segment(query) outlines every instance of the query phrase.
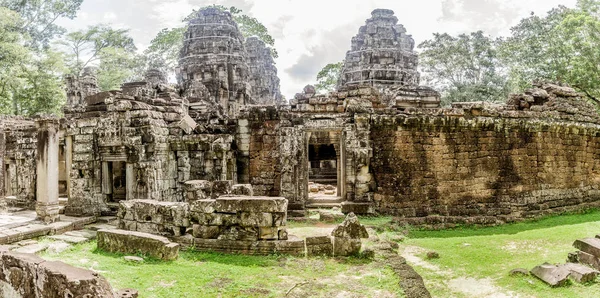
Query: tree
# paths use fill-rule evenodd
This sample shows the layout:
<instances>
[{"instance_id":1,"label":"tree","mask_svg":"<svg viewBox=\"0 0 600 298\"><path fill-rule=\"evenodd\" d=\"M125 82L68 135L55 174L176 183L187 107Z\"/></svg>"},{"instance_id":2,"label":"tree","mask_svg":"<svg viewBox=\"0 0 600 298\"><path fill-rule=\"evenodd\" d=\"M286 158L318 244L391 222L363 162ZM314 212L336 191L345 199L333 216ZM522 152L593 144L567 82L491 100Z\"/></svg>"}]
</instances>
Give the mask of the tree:
<instances>
[{"instance_id":1,"label":"tree","mask_svg":"<svg viewBox=\"0 0 600 298\"><path fill-rule=\"evenodd\" d=\"M0 0L0 5L18 13L24 21L20 23L19 29L24 33L28 34L30 38L27 42L27 46L34 50L46 49L50 46L50 41L57 36L64 33L65 29L55 24L58 19L65 17L71 19L75 18L83 0Z\"/></svg>"},{"instance_id":2,"label":"tree","mask_svg":"<svg viewBox=\"0 0 600 298\"><path fill-rule=\"evenodd\" d=\"M523 20L516 26L511 29L512 34L503 43L501 50L503 58L511 68L511 81L516 89L521 89L528 85L534 80L541 79L564 82L583 92L593 101L600 104L600 38L600 19L598 15L600 0L580 0L575 8L571 9L561 6L550 11L547 15L542 17L533 15Z\"/></svg>"},{"instance_id":3,"label":"tree","mask_svg":"<svg viewBox=\"0 0 600 298\"><path fill-rule=\"evenodd\" d=\"M30 58L30 54L28 49L22 45L24 41L24 36L19 30L22 21L17 13L5 7L0 7L0 110L4 113L9 113L17 103L13 91L17 86L21 85L21 81L14 74L18 72L20 63Z\"/></svg>"},{"instance_id":4,"label":"tree","mask_svg":"<svg viewBox=\"0 0 600 298\"><path fill-rule=\"evenodd\" d=\"M183 45L183 37L187 29L187 22L196 17L198 13L196 9L183 20L182 27L170 28L164 28L158 33L144 53L147 60L148 68L156 68L168 72L172 72L178 64L180 50ZM274 47L275 40L268 32L267 28L255 18L243 14L241 10L235 7L227 8L221 5L211 5L210 7L230 12L238 25L243 37L256 36L271 47L271 52L274 58L278 58L278 54Z\"/></svg>"},{"instance_id":5,"label":"tree","mask_svg":"<svg viewBox=\"0 0 600 298\"><path fill-rule=\"evenodd\" d=\"M447 103L461 101L505 101L509 92L507 85L507 78L497 56L497 43L481 31L468 34L462 34L455 37L448 34L435 33L433 39L425 41L418 46L422 51L420 55L420 62L422 70L434 86L442 92L442 102Z\"/></svg>"},{"instance_id":6,"label":"tree","mask_svg":"<svg viewBox=\"0 0 600 298\"><path fill-rule=\"evenodd\" d=\"M338 83L341 73L344 61L340 62L327 64L317 75L317 83L315 87L318 92L329 92L334 91Z\"/></svg>"},{"instance_id":7,"label":"tree","mask_svg":"<svg viewBox=\"0 0 600 298\"><path fill-rule=\"evenodd\" d=\"M67 63L70 73L77 76L81 75L83 69L89 66L95 65L99 65L98 79L101 90L108 90L117 88L124 82L135 75L134 71L139 69L140 58L135 53L136 49L133 40L128 34L128 30L122 29L114 29L105 25L96 25L84 30L72 32L66 35L64 39L58 42L65 50L68 54L67 59Z\"/></svg>"}]
</instances>

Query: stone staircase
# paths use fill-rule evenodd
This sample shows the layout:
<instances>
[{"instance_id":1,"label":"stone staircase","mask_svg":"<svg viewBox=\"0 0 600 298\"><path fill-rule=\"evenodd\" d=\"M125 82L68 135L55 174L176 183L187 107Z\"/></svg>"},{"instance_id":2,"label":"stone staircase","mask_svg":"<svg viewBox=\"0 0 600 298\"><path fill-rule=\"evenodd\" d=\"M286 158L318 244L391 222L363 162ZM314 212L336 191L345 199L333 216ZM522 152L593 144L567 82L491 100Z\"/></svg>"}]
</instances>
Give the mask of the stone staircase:
<instances>
[{"instance_id":1,"label":"stone staircase","mask_svg":"<svg viewBox=\"0 0 600 298\"><path fill-rule=\"evenodd\" d=\"M337 169L335 168L320 168L322 169L314 170L316 169L311 169L309 173L309 180L318 184L329 185L336 185L337 183Z\"/></svg>"}]
</instances>

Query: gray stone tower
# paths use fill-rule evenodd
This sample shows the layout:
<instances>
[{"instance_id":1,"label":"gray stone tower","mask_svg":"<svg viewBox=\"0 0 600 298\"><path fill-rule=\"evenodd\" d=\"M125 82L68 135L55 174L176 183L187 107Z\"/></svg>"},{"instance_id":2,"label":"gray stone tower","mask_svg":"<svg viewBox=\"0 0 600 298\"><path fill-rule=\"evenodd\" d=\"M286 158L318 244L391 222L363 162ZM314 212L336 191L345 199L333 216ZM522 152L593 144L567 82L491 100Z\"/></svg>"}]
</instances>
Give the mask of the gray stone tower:
<instances>
[{"instance_id":1,"label":"gray stone tower","mask_svg":"<svg viewBox=\"0 0 600 298\"><path fill-rule=\"evenodd\" d=\"M414 50L414 41L411 35L407 35L404 26L398 23L398 19L392 10L382 9L377 9L372 12L372 18L368 19L365 25L360 28L358 33L352 40L351 50L347 52L340 82L341 85L359 85L370 84L376 87L382 87L393 85L415 86L419 84L419 74L417 70L418 62L418 57Z\"/></svg>"},{"instance_id":2,"label":"gray stone tower","mask_svg":"<svg viewBox=\"0 0 600 298\"><path fill-rule=\"evenodd\" d=\"M372 12L372 17L366 21L365 25L360 28L358 34L352 39L351 50L347 52L338 87L357 85L370 85L379 90L383 94L382 101L390 106L401 108L415 107L428 108L436 108L440 106L440 94L431 88L419 86L420 80L420 75L417 69L418 65L418 55L414 50L415 42L411 35L407 35L404 26L398 23L398 19L392 10L384 9L377 9Z\"/></svg>"},{"instance_id":3,"label":"gray stone tower","mask_svg":"<svg viewBox=\"0 0 600 298\"><path fill-rule=\"evenodd\" d=\"M213 8L206 8L198 12L197 17L191 20L187 31L184 36L184 43L180 55L178 78L184 89L185 93L191 93L202 94L205 90L194 91L189 89L199 88L200 84L205 86L208 91L209 100L221 106L230 117L235 117L241 106L251 103L251 96L250 75L246 52L244 48L244 39L230 13Z\"/></svg>"},{"instance_id":4,"label":"gray stone tower","mask_svg":"<svg viewBox=\"0 0 600 298\"><path fill-rule=\"evenodd\" d=\"M263 41L256 37L250 37L246 40L245 47L248 54L250 70L250 83L252 87L252 100L254 104L265 105L282 105L283 97L280 90L280 80L277 75L277 70L270 50Z\"/></svg>"}]
</instances>

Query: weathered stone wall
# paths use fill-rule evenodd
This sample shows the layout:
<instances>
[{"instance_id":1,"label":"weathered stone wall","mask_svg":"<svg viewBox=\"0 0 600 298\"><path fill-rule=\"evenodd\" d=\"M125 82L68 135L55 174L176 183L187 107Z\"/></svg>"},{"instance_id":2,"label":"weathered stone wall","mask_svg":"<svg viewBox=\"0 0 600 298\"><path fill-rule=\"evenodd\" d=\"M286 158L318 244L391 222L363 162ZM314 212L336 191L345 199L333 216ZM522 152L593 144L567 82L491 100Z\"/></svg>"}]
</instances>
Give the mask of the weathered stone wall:
<instances>
[{"instance_id":1,"label":"weathered stone wall","mask_svg":"<svg viewBox=\"0 0 600 298\"><path fill-rule=\"evenodd\" d=\"M21 207L34 208L36 200L36 166L37 144L37 130L33 120L16 117L4 117L0 119L0 129L4 134L4 146L2 164L2 180L4 195L11 198L8 202L11 205Z\"/></svg>"},{"instance_id":2,"label":"weathered stone wall","mask_svg":"<svg viewBox=\"0 0 600 298\"><path fill-rule=\"evenodd\" d=\"M493 224L527 217L580 209L600 205L600 139L600 127L592 117L570 114L567 109L549 110L543 113L488 109L473 106L462 109L442 110L428 114L421 112L393 115L381 113L372 117L371 137L373 144L373 156L371 164L377 188L374 198L377 210L382 213L412 218L409 222L418 224L457 223L472 223ZM592 119L595 123L586 122Z\"/></svg>"}]
</instances>

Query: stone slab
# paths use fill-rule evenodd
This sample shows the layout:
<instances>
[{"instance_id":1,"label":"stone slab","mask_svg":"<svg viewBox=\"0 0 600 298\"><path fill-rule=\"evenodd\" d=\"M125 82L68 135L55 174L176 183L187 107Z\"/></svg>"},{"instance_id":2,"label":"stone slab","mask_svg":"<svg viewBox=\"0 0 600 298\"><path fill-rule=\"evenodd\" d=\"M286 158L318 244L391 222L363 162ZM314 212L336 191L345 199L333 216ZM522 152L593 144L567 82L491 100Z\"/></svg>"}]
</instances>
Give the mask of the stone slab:
<instances>
[{"instance_id":1,"label":"stone slab","mask_svg":"<svg viewBox=\"0 0 600 298\"><path fill-rule=\"evenodd\" d=\"M596 257L600 257L600 239L596 238L585 238L587 239L582 239L576 240L573 244L573 246L581 251L587 253Z\"/></svg>"},{"instance_id":2,"label":"stone slab","mask_svg":"<svg viewBox=\"0 0 600 298\"><path fill-rule=\"evenodd\" d=\"M45 250L48 248L48 244L45 244L37 243L35 244L27 245L14 250L15 252L20 253L32 254L36 254Z\"/></svg>"},{"instance_id":3,"label":"stone slab","mask_svg":"<svg viewBox=\"0 0 600 298\"><path fill-rule=\"evenodd\" d=\"M110 252L127 253L134 254L139 252L158 259L169 260L177 259L180 245L176 243L173 243L165 237L140 232L120 230L99 230L97 236L98 244L98 248Z\"/></svg>"},{"instance_id":4,"label":"stone slab","mask_svg":"<svg viewBox=\"0 0 600 298\"><path fill-rule=\"evenodd\" d=\"M562 267L566 268L571 273L569 277L579 283L586 283L590 282L595 281L597 277L600 272L591 268L581 264L572 263L568 263L562 266Z\"/></svg>"},{"instance_id":5,"label":"stone slab","mask_svg":"<svg viewBox=\"0 0 600 298\"><path fill-rule=\"evenodd\" d=\"M51 236L48 238L59 241L63 241L72 244L77 244L86 242L90 240L90 239L82 237L65 235L54 235L56 236Z\"/></svg>"},{"instance_id":6,"label":"stone slab","mask_svg":"<svg viewBox=\"0 0 600 298\"><path fill-rule=\"evenodd\" d=\"M530 272L530 273L546 283L551 286L554 287L564 286L567 282L570 274L571 274L569 270L564 267L547 264L545 264L538 266L534 267Z\"/></svg>"}]
</instances>

